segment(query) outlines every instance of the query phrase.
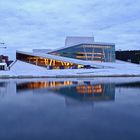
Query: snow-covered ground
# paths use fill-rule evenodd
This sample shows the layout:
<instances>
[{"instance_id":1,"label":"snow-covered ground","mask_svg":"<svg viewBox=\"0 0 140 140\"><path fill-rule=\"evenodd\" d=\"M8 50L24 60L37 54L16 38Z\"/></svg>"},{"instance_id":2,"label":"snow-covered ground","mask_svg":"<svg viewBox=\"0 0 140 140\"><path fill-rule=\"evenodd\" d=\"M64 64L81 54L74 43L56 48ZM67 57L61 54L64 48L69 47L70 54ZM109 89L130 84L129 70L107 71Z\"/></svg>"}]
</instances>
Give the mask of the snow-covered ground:
<instances>
[{"instance_id":1,"label":"snow-covered ground","mask_svg":"<svg viewBox=\"0 0 140 140\"><path fill-rule=\"evenodd\" d=\"M100 69L70 69L52 70L47 70L46 68L33 65L28 63L22 62L18 60L11 68L9 71L0 71L0 77L86 77L103 76L140 76L140 65L130 63L121 61L116 61L116 63L102 63L102 65L111 67L112 68Z\"/></svg>"}]
</instances>

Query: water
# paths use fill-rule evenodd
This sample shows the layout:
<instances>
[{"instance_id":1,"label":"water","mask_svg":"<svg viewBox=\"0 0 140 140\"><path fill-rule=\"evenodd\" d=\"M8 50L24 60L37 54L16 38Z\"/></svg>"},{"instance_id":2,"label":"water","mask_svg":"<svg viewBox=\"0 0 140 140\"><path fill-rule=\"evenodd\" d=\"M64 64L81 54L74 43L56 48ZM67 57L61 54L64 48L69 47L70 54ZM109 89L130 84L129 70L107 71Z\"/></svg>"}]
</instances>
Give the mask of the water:
<instances>
[{"instance_id":1,"label":"water","mask_svg":"<svg viewBox=\"0 0 140 140\"><path fill-rule=\"evenodd\" d=\"M94 78L90 79L20 79L0 80L0 140L70 140L116 140L120 139L127 140L140 140L140 78Z\"/></svg>"}]
</instances>

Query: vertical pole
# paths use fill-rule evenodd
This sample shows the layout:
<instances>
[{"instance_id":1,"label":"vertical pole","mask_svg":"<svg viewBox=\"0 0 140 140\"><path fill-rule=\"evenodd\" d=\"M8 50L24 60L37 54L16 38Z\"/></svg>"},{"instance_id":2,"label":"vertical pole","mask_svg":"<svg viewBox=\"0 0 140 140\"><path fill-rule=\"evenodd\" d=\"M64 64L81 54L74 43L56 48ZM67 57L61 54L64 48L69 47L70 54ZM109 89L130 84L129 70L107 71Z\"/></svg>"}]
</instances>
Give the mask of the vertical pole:
<instances>
[{"instance_id":1,"label":"vertical pole","mask_svg":"<svg viewBox=\"0 0 140 140\"><path fill-rule=\"evenodd\" d=\"M87 57L86 48L85 50L85 45L83 45L83 47L85 54L86 60L88 60Z\"/></svg>"}]
</instances>

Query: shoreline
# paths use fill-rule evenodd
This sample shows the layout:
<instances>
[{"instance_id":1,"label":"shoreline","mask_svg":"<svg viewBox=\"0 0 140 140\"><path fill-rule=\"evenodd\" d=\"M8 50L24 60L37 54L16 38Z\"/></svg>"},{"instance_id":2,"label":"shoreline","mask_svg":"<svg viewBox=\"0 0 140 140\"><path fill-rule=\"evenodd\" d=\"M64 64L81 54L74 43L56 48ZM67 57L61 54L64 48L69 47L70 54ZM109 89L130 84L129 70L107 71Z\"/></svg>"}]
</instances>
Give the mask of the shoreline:
<instances>
[{"instance_id":1,"label":"shoreline","mask_svg":"<svg viewBox=\"0 0 140 140\"><path fill-rule=\"evenodd\" d=\"M51 76L53 75L49 76L40 76L26 75L13 76L7 75L0 75L0 79L19 79L34 78L91 78L106 77L115 77L113 78L118 77L140 77L140 75L129 75L125 74L127 75L121 74L123 75L119 74L121 75L57 75Z\"/></svg>"},{"instance_id":2,"label":"shoreline","mask_svg":"<svg viewBox=\"0 0 140 140\"><path fill-rule=\"evenodd\" d=\"M23 62L19 61L17 61L10 70L6 71L0 71L0 79L8 79L12 78L15 79L36 78L82 78L107 77L140 77L140 65L131 64L120 62L115 63L111 64L110 63L107 65L111 65L114 67L112 68L96 69L90 68L92 69L57 69L49 70L43 67L41 67Z\"/></svg>"}]
</instances>

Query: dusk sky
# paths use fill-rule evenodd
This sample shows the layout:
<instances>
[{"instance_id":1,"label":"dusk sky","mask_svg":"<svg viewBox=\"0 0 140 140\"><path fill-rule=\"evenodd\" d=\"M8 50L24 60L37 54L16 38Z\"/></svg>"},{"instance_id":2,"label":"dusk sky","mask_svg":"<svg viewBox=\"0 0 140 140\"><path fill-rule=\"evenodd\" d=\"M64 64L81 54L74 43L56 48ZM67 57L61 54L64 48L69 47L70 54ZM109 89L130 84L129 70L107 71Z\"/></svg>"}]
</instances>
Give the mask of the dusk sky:
<instances>
[{"instance_id":1,"label":"dusk sky","mask_svg":"<svg viewBox=\"0 0 140 140\"><path fill-rule=\"evenodd\" d=\"M96 42L108 42L116 44L116 50L120 49L125 50L140 49L140 0L0 0L0 41L5 42L6 50L0 49L0 53L5 53L11 56L11 57L15 56L15 51L20 50L29 51L34 48L53 49L64 46L65 36L94 36Z\"/></svg>"}]
</instances>

